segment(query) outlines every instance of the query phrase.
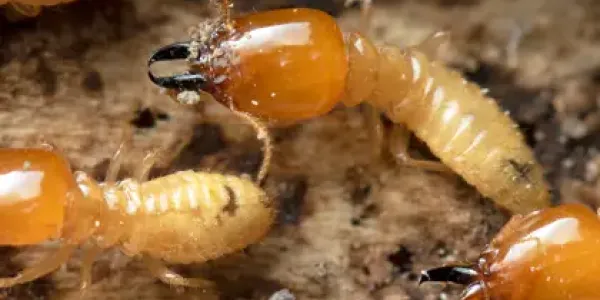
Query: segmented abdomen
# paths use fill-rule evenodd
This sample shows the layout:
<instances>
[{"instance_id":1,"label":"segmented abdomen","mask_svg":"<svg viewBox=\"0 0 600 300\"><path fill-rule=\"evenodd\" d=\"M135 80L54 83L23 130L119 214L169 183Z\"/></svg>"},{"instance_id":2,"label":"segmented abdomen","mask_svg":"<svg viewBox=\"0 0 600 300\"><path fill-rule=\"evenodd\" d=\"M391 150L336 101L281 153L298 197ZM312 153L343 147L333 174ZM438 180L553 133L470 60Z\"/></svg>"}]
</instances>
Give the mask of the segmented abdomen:
<instances>
[{"instance_id":1,"label":"segmented abdomen","mask_svg":"<svg viewBox=\"0 0 600 300\"><path fill-rule=\"evenodd\" d=\"M207 218L215 217L231 201L238 201L241 191L250 190L254 188L253 184L237 177L206 173L196 173L192 171L183 171L149 181L139 185L139 193L131 193L125 209L130 214L163 214L171 212L184 211L190 213L197 213ZM132 186L127 188L132 190L137 188Z\"/></svg>"},{"instance_id":2,"label":"segmented abdomen","mask_svg":"<svg viewBox=\"0 0 600 300\"><path fill-rule=\"evenodd\" d=\"M547 184L543 175L543 171L513 120L503 112L494 100L483 95L479 87L466 81L456 72L439 63L429 61L424 55L413 49L404 52L393 48L384 48L380 54L380 72L374 101L394 122L403 123L430 147L431 151L469 183L475 186L482 194L515 213L525 213L545 207L550 204Z\"/></svg>"},{"instance_id":3,"label":"segmented abdomen","mask_svg":"<svg viewBox=\"0 0 600 300\"><path fill-rule=\"evenodd\" d=\"M130 233L122 243L127 253L134 254L142 253L174 263L201 262L240 250L257 241L265 235L272 223L275 215L273 206L262 189L249 180L240 177L198 172L186 171L176 173L141 184L137 191L134 185L122 184L121 188L127 200L120 204L120 209L130 216Z\"/></svg>"}]
</instances>

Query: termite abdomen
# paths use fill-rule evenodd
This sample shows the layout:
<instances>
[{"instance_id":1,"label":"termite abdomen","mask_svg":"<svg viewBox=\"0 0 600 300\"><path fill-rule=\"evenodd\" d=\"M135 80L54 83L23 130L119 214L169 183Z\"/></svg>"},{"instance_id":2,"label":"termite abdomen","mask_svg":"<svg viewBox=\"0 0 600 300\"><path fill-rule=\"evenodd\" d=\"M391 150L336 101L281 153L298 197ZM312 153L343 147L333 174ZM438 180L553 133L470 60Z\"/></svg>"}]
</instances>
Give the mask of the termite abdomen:
<instances>
[{"instance_id":1,"label":"termite abdomen","mask_svg":"<svg viewBox=\"0 0 600 300\"><path fill-rule=\"evenodd\" d=\"M262 190L251 181L238 177L219 174L183 171L140 184L141 201L132 198L120 203L120 209L130 214L129 229L122 245L128 253L141 253L160 258L168 262L177 263L203 262L242 249L260 239L266 234L275 217L275 208Z\"/></svg>"},{"instance_id":2,"label":"termite abdomen","mask_svg":"<svg viewBox=\"0 0 600 300\"><path fill-rule=\"evenodd\" d=\"M525 213L549 206L549 192L543 171L513 120L503 111L494 100L486 97L479 87L466 81L459 73L450 69L438 62L431 61L416 49L403 50L396 47L385 47L379 50L378 61L379 70L374 89L367 101L383 111L395 123L404 124L429 146L430 150L443 162L480 191L483 195L492 199L500 205L516 213Z\"/></svg>"}]
</instances>

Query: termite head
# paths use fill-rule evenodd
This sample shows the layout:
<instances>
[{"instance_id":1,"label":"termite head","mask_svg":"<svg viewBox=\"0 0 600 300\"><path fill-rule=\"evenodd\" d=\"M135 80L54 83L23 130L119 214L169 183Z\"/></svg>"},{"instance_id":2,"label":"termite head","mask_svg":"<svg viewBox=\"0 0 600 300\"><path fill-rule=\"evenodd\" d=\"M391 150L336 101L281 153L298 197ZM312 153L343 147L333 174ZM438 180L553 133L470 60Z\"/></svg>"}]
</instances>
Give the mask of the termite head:
<instances>
[{"instance_id":1,"label":"termite head","mask_svg":"<svg viewBox=\"0 0 600 300\"><path fill-rule=\"evenodd\" d=\"M446 266L427 270L422 272L419 284L426 282L449 282L462 285L469 285L462 294L461 300L482 300L486 299L485 283L482 280L482 275L477 266L462 266L458 265L456 266Z\"/></svg>"},{"instance_id":2,"label":"termite head","mask_svg":"<svg viewBox=\"0 0 600 300\"><path fill-rule=\"evenodd\" d=\"M178 102L195 103L194 97L181 97L182 92L205 92L211 95L219 102L231 108L273 121L293 122L321 115L330 111L343 96L348 69L348 63L342 34L334 20L324 12L310 9L285 9L252 14L230 20L221 20L199 27L192 36L192 40L164 46L155 52L149 60L149 65L159 61L188 59L187 72L160 78L149 72L150 79L156 84L169 90L172 96L179 95Z\"/></svg>"},{"instance_id":3,"label":"termite head","mask_svg":"<svg viewBox=\"0 0 600 300\"><path fill-rule=\"evenodd\" d=\"M581 270L586 274L590 274L590 280L596 280L597 265L587 257L578 261L573 258L581 258L583 253L593 253L600 243L598 217L593 211L581 204L563 204L563 205L533 212L527 215L515 215L501 230L479 256L477 262L466 266L448 266L424 271L421 281L443 281L469 285L463 295L462 300L515 299L520 297L530 299L597 299L597 289L589 290L581 289L581 280L589 280L583 276L574 280L563 280L575 270ZM541 276L544 280L538 280Z\"/></svg>"},{"instance_id":4,"label":"termite head","mask_svg":"<svg viewBox=\"0 0 600 300\"><path fill-rule=\"evenodd\" d=\"M95 230L96 225L94 221L104 205L101 191L97 184L83 172L77 172L74 177L67 159L51 146L36 149L0 149L0 244L17 246L34 244L53 239L59 239L71 244L79 244L91 236Z\"/></svg>"},{"instance_id":5,"label":"termite head","mask_svg":"<svg viewBox=\"0 0 600 300\"><path fill-rule=\"evenodd\" d=\"M15 149L5 148L0 150L0 245L9 245L16 246L31 245L52 239L58 239L63 237L66 220L67 207L80 198L69 164L65 158L57 152L50 149Z\"/></svg>"}]
</instances>

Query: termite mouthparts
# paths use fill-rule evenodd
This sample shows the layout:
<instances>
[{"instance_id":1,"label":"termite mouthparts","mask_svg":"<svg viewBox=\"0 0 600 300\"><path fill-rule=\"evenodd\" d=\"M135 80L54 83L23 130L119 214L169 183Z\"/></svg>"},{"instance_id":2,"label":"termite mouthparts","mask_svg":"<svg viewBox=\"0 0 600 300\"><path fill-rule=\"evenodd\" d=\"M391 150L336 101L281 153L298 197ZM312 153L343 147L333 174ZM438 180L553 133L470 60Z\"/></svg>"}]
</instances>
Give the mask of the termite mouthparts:
<instances>
[{"instance_id":1,"label":"termite mouthparts","mask_svg":"<svg viewBox=\"0 0 600 300\"><path fill-rule=\"evenodd\" d=\"M378 113L382 113L394 123L394 135L390 134L391 145L402 145L391 150L400 163L437 170L452 170L478 189L482 195L514 213L523 214L550 206L548 187L543 169L513 119L506 115L496 101L488 97L477 84L469 82L458 72L449 68L428 53L433 53L441 47L443 35L435 35L420 44L403 48L394 45L377 46L359 33L343 33L335 19L322 11L301 8L264 11L204 24L191 34L190 42L181 42L164 46L151 56L149 63L181 59L187 60L188 68L180 74L163 77L150 73L150 79L157 85L167 89L170 97L182 104L195 104L199 97L186 97L193 92L209 94L217 102L253 121L279 125L293 124L328 114L340 103L351 107L363 102L370 104L375 112L370 118L374 124L381 122ZM433 154L441 160L440 164L412 159L406 154L408 131L412 131L417 138L425 142Z\"/></svg>"},{"instance_id":2,"label":"termite mouthparts","mask_svg":"<svg viewBox=\"0 0 600 300\"><path fill-rule=\"evenodd\" d=\"M192 90L202 90L207 83L207 81L204 75L197 73L185 72L185 73L168 76L159 77L154 75L150 68L154 63L162 61L181 60L188 58L190 55L189 46L190 48L190 42L177 42L160 48L153 53L148 62L148 69L149 67L148 75L151 81L158 86L169 89L176 89L181 91Z\"/></svg>"},{"instance_id":3,"label":"termite mouthparts","mask_svg":"<svg viewBox=\"0 0 600 300\"><path fill-rule=\"evenodd\" d=\"M478 276L478 272L471 267L467 266L445 266L422 271L421 276L419 280L419 285L425 282L450 282L463 285L469 284L475 281Z\"/></svg>"}]
</instances>

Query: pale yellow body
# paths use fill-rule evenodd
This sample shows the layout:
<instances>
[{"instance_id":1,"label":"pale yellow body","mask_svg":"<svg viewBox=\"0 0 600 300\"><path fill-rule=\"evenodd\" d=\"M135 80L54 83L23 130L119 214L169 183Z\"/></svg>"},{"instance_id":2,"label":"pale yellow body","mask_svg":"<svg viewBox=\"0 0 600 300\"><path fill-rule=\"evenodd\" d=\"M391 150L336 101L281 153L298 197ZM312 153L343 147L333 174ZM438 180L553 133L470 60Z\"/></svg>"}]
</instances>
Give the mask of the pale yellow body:
<instances>
[{"instance_id":1,"label":"pale yellow body","mask_svg":"<svg viewBox=\"0 0 600 300\"><path fill-rule=\"evenodd\" d=\"M111 230L100 230L99 234L103 236L102 240L109 240L121 247L127 255L145 255L173 263L204 262L240 250L262 238L271 226L275 215L275 209L268 200L266 194L254 182L236 176L188 171L183 171L140 184L132 180L123 181L115 185L102 187L103 198L107 209L103 218L98 219ZM101 245L108 248L112 243Z\"/></svg>"},{"instance_id":2,"label":"pale yellow body","mask_svg":"<svg viewBox=\"0 0 600 300\"><path fill-rule=\"evenodd\" d=\"M116 187L106 188L104 192L107 203L115 199L126 229L120 240L121 248L130 255L143 254L162 259L171 263L180 263L203 262L240 250L257 241L264 236L272 224L275 214L274 208L263 191L251 181L233 176L185 171L163 177L138 185L133 182L125 182ZM141 187L136 192L135 187Z\"/></svg>"},{"instance_id":3,"label":"pale yellow body","mask_svg":"<svg viewBox=\"0 0 600 300\"><path fill-rule=\"evenodd\" d=\"M548 187L542 170L513 120L503 112L494 100L485 96L479 87L463 79L460 74L439 63L430 60L416 48L402 49L390 46L377 49L363 37L356 34L349 37L350 73L348 77L347 104L352 105L363 99L382 111L395 123L403 124L428 145L433 154L486 196L515 213L527 213L550 205Z\"/></svg>"}]
</instances>

